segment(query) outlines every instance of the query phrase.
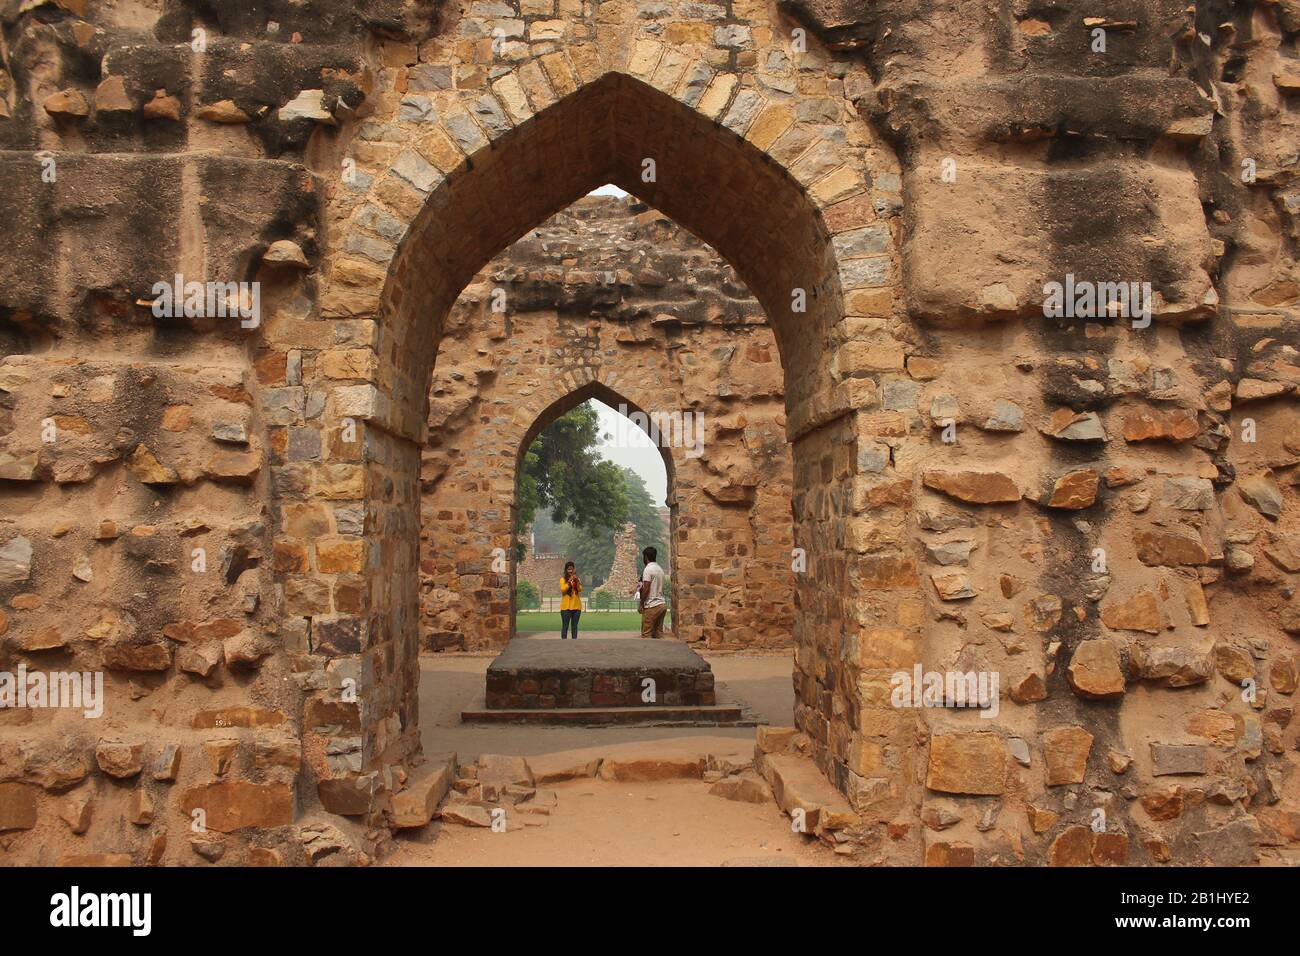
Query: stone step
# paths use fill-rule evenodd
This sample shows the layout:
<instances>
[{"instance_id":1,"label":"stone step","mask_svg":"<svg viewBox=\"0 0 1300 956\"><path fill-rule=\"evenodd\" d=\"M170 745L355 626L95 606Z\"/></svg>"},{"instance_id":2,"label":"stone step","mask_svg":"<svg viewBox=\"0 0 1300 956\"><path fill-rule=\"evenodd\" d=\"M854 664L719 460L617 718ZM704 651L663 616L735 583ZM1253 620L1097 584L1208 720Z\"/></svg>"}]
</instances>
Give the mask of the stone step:
<instances>
[{"instance_id":1,"label":"stone step","mask_svg":"<svg viewBox=\"0 0 1300 956\"><path fill-rule=\"evenodd\" d=\"M453 753L432 756L408 779L404 788L392 798L393 824L399 829L417 828L427 825L432 819L439 805L450 790L455 777L457 766L457 755Z\"/></svg>"},{"instance_id":2,"label":"stone step","mask_svg":"<svg viewBox=\"0 0 1300 956\"><path fill-rule=\"evenodd\" d=\"M765 753L756 748L755 767L771 787L774 797L782 810L793 817L796 810L803 810L806 833L821 836L858 825L861 821L842 795L830 783L810 759L789 753Z\"/></svg>"},{"instance_id":3,"label":"stone step","mask_svg":"<svg viewBox=\"0 0 1300 956\"><path fill-rule=\"evenodd\" d=\"M756 726L757 720L746 715L740 704L723 704L688 706L658 706L585 708L546 708L488 709L481 698L461 713L462 723L471 724L519 723L541 725L601 726L634 724L648 726Z\"/></svg>"}]
</instances>

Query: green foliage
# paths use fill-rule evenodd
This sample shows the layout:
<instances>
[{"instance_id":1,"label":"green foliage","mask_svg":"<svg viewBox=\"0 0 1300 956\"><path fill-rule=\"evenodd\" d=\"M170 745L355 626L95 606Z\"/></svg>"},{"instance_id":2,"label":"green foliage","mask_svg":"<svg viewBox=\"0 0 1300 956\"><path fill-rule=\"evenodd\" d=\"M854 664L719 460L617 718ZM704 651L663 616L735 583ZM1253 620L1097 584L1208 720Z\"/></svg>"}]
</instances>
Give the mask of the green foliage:
<instances>
[{"instance_id":1,"label":"green foliage","mask_svg":"<svg viewBox=\"0 0 1300 956\"><path fill-rule=\"evenodd\" d=\"M628 503L620 470L616 465L600 458L595 449L599 436L597 413L590 403L584 403L554 421L539 434L526 453L517 488L517 533L531 524L539 510L547 509L552 519L594 533L603 528L619 526L627 520Z\"/></svg>"},{"instance_id":2,"label":"green foliage","mask_svg":"<svg viewBox=\"0 0 1300 956\"><path fill-rule=\"evenodd\" d=\"M590 580L593 589L605 581L611 571L614 557L614 524L594 531L567 526L560 529L566 555L575 562L584 580ZM637 524L638 569L640 551L647 546L654 546L665 562L668 554L667 532L643 480L631 469L624 468L620 471L628 507L626 520Z\"/></svg>"},{"instance_id":3,"label":"green foliage","mask_svg":"<svg viewBox=\"0 0 1300 956\"><path fill-rule=\"evenodd\" d=\"M532 610L540 607L540 599L537 589L529 580L519 580L516 587L516 608L526 610Z\"/></svg>"},{"instance_id":4,"label":"green foliage","mask_svg":"<svg viewBox=\"0 0 1300 956\"><path fill-rule=\"evenodd\" d=\"M590 605L592 609L602 610L609 609L613 604L613 599L611 595L608 591L601 591L594 594L590 600Z\"/></svg>"}]
</instances>

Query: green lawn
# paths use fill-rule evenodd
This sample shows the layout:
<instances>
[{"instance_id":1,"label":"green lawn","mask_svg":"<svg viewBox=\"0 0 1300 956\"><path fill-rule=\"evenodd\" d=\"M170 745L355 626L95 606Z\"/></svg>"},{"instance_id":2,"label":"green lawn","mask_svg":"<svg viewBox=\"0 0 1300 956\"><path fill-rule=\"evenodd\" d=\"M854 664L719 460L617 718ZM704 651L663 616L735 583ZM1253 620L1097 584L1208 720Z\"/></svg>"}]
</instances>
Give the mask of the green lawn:
<instances>
[{"instance_id":1,"label":"green lawn","mask_svg":"<svg viewBox=\"0 0 1300 956\"><path fill-rule=\"evenodd\" d=\"M640 615L634 611L584 611L579 620L579 633L586 631L640 631ZM516 615L516 632L558 632L561 628L561 620L559 612L521 612Z\"/></svg>"}]
</instances>

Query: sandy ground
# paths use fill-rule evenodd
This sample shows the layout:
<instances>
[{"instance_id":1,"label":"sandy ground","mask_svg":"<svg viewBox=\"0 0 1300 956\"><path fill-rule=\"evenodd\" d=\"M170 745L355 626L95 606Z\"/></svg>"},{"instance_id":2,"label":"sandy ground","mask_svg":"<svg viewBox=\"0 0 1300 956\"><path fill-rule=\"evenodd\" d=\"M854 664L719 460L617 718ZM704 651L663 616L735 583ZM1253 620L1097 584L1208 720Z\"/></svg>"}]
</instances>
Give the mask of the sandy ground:
<instances>
[{"instance_id":1,"label":"sandy ground","mask_svg":"<svg viewBox=\"0 0 1300 956\"><path fill-rule=\"evenodd\" d=\"M385 862L389 865L506 866L714 866L730 864L828 866L844 864L831 850L794 833L775 803L749 804L709 795L710 784L696 779L631 784L583 779L551 786L559 799L548 817L508 811L506 832L439 823L399 838L399 851ZM752 757L756 728L556 727L518 725L463 726L458 714L481 693L490 656L436 655L421 658L420 722L425 753L456 752L462 765L485 753L532 756L561 754L578 764L583 757L719 755L744 764ZM708 655L721 699L743 701L761 721L789 726L793 708L790 654L779 652ZM558 640L558 634L537 634L525 639ZM639 639L638 635L610 632L599 636Z\"/></svg>"},{"instance_id":2,"label":"sandy ground","mask_svg":"<svg viewBox=\"0 0 1300 956\"><path fill-rule=\"evenodd\" d=\"M507 830L501 832L436 822L411 838L400 838L401 848L386 864L397 866L683 866L762 865L830 866L846 864L827 847L791 832L789 821L774 804L748 804L711 796L708 784L697 780L669 781L660 783L624 784L587 779L554 785L558 800L549 817L525 817L507 812Z\"/></svg>"}]
</instances>

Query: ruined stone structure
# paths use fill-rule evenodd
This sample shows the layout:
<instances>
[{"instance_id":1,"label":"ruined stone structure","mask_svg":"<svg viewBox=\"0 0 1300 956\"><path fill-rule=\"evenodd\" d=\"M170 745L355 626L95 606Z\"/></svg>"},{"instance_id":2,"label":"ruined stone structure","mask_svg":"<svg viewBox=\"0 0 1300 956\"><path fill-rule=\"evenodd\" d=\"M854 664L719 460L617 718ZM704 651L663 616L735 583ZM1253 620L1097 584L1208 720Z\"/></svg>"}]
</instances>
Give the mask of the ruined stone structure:
<instances>
[{"instance_id":1,"label":"ruined stone structure","mask_svg":"<svg viewBox=\"0 0 1300 956\"><path fill-rule=\"evenodd\" d=\"M540 595L555 595L558 591L558 582L562 576L564 565L567 559L561 554L539 554L530 547L516 567L516 581L529 581L537 587ZM433 613L435 617L437 613L436 606Z\"/></svg>"},{"instance_id":2,"label":"ruined stone structure","mask_svg":"<svg viewBox=\"0 0 1300 956\"><path fill-rule=\"evenodd\" d=\"M638 572L638 553L636 537L637 525L628 522L615 536L615 552L609 575L606 579L593 593L608 592L614 597L626 600L635 588L640 576ZM665 555L665 564L670 560Z\"/></svg>"},{"instance_id":3,"label":"ruined stone structure","mask_svg":"<svg viewBox=\"0 0 1300 956\"><path fill-rule=\"evenodd\" d=\"M40 0L1 6L0 214L9 238L0 260L0 669L105 672L104 715L27 707L0 713L0 846L7 861L294 863L361 860L425 791L417 738L422 486L429 483L431 378L463 339L448 317L459 294L501 250L604 181L629 189L718 250L761 303L778 348L793 476L795 751L811 759L852 804L864 853L880 862L1073 864L1236 863L1295 856L1300 824L1297 688L1297 315L1297 13L1293 3L865 3L858 0L711 3L551 0L242 2ZM151 312L158 281L261 282L257 321ZM1002 675L998 714L912 705L894 685L915 668ZM566 403L616 390L586 363L567 386L551 377L483 412L522 438ZM1047 282L1151 283L1151 325L1088 307L1044 317ZM509 548L508 502L520 440L472 450L497 459L494 513L432 513L435 524L495 523ZM484 374L525 355L506 315ZM549 349L582 348L582 324L570 319ZM751 346L734 371L777 363ZM468 543L460 562L491 560Z\"/></svg>"},{"instance_id":4,"label":"ruined stone structure","mask_svg":"<svg viewBox=\"0 0 1300 956\"><path fill-rule=\"evenodd\" d=\"M791 458L783 427L782 377L776 342L761 309L728 265L698 239L638 200L586 196L523 237L482 269L453 307L442 337L431 386L426 446L422 459L422 647L502 647L511 635L514 591L508 546L513 527L517 466L538 433L556 418L591 397L634 413L673 413L702 427L658 436L668 475L672 514L665 527L676 546L660 558L682 597L684 615L674 619L675 636L716 646L790 646L793 620ZM545 594L555 595L564 555L529 570ZM521 399L539 411L531 422L519 411ZM628 572L637 575L634 541ZM698 449L678 440L702 438Z\"/></svg>"}]
</instances>

